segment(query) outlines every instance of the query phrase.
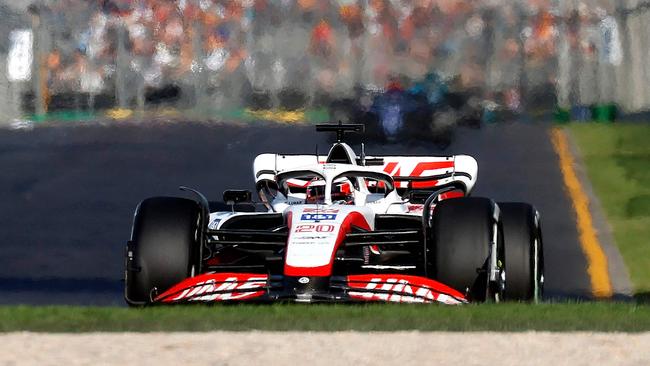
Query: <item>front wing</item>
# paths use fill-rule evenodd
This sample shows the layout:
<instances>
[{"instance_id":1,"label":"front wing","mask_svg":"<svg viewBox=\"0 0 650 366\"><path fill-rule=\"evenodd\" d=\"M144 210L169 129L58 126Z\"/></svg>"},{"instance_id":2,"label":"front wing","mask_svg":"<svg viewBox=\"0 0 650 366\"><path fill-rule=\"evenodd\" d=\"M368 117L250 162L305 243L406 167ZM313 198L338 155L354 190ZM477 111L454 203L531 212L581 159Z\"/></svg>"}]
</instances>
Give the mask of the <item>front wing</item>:
<instances>
[{"instance_id":1,"label":"front wing","mask_svg":"<svg viewBox=\"0 0 650 366\"><path fill-rule=\"evenodd\" d=\"M445 285L425 277L395 274L368 274L330 277L328 286L322 289L301 290L287 282L283 276L270 276L263 274L239 273L207 273L186 279L154 298L153 303L162 304L185 303L250 302L273 302L277 301L298 302L379 302L461 304L468 302L463 294ZM306 284L311 280L306 277L296 279L298 283Z\"/></svg>"}]
</instances>

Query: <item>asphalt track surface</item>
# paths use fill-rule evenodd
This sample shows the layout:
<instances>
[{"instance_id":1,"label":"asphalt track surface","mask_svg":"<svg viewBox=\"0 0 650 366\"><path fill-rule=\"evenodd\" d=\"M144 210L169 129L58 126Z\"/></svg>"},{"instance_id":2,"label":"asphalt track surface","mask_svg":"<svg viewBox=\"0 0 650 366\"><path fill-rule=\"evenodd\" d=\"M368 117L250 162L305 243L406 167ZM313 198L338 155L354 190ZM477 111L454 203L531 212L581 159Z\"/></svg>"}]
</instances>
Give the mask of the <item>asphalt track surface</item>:
<instances>
[{"instance_id":1,"label":"asphalt track surface","mask_svg":"<svg viewBox=\"0 0 650 366\"><path fill-rule=\"evenodd\" d=\"M0 304L60 304L123 305L123 255L125 243L129 236L133 212L138 202L149 196L182 194L176 188L181 185L197 188L212 200L220 200L223 189L234 188L253 189L252 161L257 154L265 152L303 153L326 152L329 146L326 135L316 133L311 126L263 124L240 126L222 124L160 123L156 124L127 124L38 127L32 130L0 130ZM474 195L490 197L498 201L523 201L533 203L542 214L546 271L546 296L550 298L586 298L591 294L586 261L578 241L574 215L562 179L557 157L548 136L549 124L509 124L458 130L451 145L443 152L433 144L418 142L383 145L368 143L365 148L368 155L420 155L464 153L472 155L479 161L479 176Z\"/></svg>"}]
</instances>

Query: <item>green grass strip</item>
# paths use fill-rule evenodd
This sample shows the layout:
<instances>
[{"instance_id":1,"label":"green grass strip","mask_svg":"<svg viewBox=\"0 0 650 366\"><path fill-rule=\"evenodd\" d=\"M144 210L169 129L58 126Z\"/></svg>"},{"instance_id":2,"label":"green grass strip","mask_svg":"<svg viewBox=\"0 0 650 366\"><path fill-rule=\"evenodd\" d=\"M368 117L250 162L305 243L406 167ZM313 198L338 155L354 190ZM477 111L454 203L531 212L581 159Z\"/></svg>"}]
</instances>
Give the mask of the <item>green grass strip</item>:
<instances>
[{"instance_id":1,"label":"green grass strip","mask_svg":"<svg viewBox=\"0 0 650 366\"><path fill-rule=\"evenodd\" d=\"M581 151L587 170L589 178L604 209L608 220L612 227L615 240L628 269L638 298L650 298L650 124L586 124L574 123L568 126Z\"/></svg>"},{"instance_id":2,"label":"green grass strip","mask_svg":"<svg viewBox=\"0 0 650 366\"><path fill-rule=\"evenodd\" d=\"M186 306L138 308L49 306L46 307L14 306L0 307L0 332L24 331L47 332L103 332L206 331L222 330L237 331L259 330L278 331L387 331L408 330L431 331L574 331L633 332L650 331L650 306L628 303L584 302L531 305L525 304L493 304L456 306L377 304L367 305L310 305L280 304L276 305Z\"/></svg>"}]
</instances>

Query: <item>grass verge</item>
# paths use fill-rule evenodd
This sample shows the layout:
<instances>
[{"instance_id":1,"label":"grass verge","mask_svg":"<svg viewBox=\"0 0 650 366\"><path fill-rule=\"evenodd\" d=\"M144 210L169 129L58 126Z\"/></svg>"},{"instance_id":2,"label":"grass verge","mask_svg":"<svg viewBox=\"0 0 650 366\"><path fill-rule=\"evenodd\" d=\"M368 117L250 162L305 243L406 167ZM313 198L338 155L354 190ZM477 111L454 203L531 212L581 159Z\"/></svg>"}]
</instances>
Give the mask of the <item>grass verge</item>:
<instances>
[{"instance_id":1,"label":"grass verge","mask_svg":"<svg viewBox=\"0 0 650 366\"><path fill-rule=\"evenodd\" d=\"M260 330L289 331L341 331L345 330L366 331L385 331L408 330L431 331L574 331L633 332L650 331L650 306L627 303L592 302L530 305L526 304L493 304L457 306L373 304L369 305L257 305L157 307L137 309L102 307L85 307L51 306L46 307L12 306L0 307L0 332L26 331L45 332L104 332L203 331L225 330L236 331Z\"/></svg>"},{"instance_id":2,"label":"grass verge","mask_svg":"<svg viewBox=\"0 0 650 366\"><path fill-rule=\"evenodd\" d=\"M573 123L568 126L582 154L590 180L612 227L615 240L629 271L637 296L646 300L650 297L650 124L583 124Z\"/></svg>"}]
</instances>

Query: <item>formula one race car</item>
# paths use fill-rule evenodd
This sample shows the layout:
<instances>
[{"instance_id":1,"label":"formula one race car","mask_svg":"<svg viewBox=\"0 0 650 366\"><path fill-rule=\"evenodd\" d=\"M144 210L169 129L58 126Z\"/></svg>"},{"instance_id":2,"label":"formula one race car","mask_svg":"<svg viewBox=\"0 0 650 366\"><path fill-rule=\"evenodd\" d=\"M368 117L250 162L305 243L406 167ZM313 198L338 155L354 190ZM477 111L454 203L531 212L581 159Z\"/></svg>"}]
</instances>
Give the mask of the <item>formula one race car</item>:
<instances>
[{"instance_id":1,"label":"formula one race car","mask_svg":"<svg viewBox=\"0 0 650 366\"><path fill-rule=\"evenodd\" d=\"M356 90L357 98L334 100L329 107L330 117L335 120L348 121L357 121L365 125L365 138L384 142L402 142L412 140L417 140L433 142L440 148L446 148L451 142L454 129L458 126L480 128L483 117L482 103L476 91L466 90L450 90L450 85L437 74L431 72L424 79L417 82L407 89L396 79L388 85L385 90L365 90L360 88Z\"/></svg>"},{"instance_id":2,"label":"formula one race car","mask_svg":"<svg viewBox=\"0 0 650 366\"><path fill-rule=\"evenodd\" d=\"M225 210L212 212L210 203L201 193L184 187L194 198L156 197L143 200L136 209L131 238L126 247L125 298L129 305L249 301L338 302L383 301L457 304L501 300L538 301L542 295L544 278L542 241L539 214L532 206L524 203L496 203L490 199L469 197L477 178L477 163L471 156L373 156L357 155L350 146L341 142L345 131L362 131L363 125L339 124L318 125L317 130L336 132L337 140L326 155L260 154L254 161L254 176L263 211L256 210L249 191L231 190L224 192Z\"/></svg>"}]
</instances>

